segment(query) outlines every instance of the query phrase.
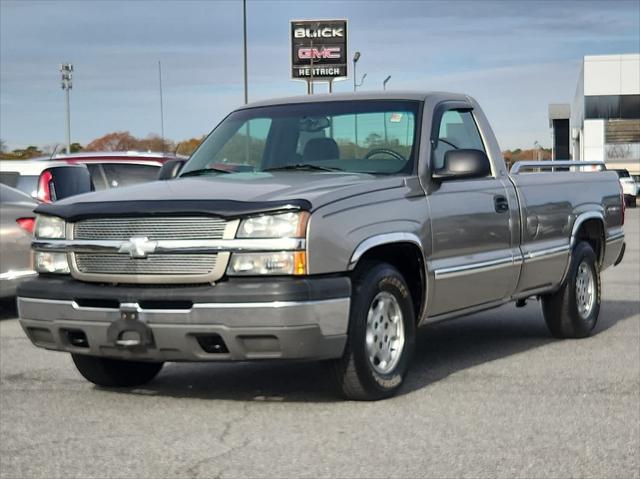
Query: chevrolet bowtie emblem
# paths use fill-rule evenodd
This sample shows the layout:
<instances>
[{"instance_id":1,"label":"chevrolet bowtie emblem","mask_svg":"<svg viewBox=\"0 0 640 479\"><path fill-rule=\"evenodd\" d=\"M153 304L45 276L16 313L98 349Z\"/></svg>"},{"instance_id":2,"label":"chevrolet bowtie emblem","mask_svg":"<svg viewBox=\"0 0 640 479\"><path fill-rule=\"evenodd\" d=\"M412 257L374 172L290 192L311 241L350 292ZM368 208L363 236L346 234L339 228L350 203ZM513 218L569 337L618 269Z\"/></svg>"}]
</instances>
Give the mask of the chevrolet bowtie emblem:
<instances>
[{"instance_id":1,"label":"chevrolet bowtie emblem","mask_svg":"<svg viewBox=\"0 0 640 479\"><path fill-rule=\"evenodd\" d=\"M119 253L128 253L131 258L146 258L149 253L154 253L158 242L151 241L146 237L131 237L130 239L122 244L119 249Z\"/></svg>"}]
</instances>

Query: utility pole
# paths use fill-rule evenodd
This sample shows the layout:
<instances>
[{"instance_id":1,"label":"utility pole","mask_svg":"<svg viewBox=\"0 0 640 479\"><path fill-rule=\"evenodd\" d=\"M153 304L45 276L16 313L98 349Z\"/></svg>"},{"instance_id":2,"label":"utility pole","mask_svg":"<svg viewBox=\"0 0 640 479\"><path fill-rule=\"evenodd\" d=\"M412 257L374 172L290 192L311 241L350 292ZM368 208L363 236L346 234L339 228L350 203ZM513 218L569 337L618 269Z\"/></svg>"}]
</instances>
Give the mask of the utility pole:
<instances>
[{"instance_id":1,"label":"utility pole","mask_svg":"<svg viewBox=\"0 0 640 479\"><path fill-rule=\"evenodd\" d=\"M247 46L247 28L246 5L246 0L243 0L243 35L244 57L244 103L247 104L248 102L248 71Z\"/></svg>"},{"instance_id":2,"label":"utility pole","mask_svg":"<svg viewBox=\"0 0 640 479\"><path fill-rule=\"evenodd\" d=\"M161 130L162 148L162 152L165 153L165 141L164 126L163 103L162 75L161 61L158 61L159 86L160 106L160 122Z\"/></svg>"},{"instance_id":3,"label":"utility pole","mask_svg":"<svg viewBox=\"0 0 640 479\"><path fill-rule=\"evenodd\" d=\"M65 92L66 114L66 151L69 155L71 151L70 118L70 96L69 92L72 88L72 79L73 65L69 63L60 64L61 80L61 84L62 88Z\"/></svg>"}]
</instances>

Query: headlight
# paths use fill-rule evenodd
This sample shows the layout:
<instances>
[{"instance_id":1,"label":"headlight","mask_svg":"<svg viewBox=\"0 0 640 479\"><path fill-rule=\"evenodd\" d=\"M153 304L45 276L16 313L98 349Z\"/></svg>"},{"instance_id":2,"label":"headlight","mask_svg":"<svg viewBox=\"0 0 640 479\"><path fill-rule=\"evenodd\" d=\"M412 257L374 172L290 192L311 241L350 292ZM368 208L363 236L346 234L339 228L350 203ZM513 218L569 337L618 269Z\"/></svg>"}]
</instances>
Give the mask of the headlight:
<instances>
[{"instance_id":1,"label":"headlight","mask_svg":"<svg viewBox=\"0 0 640 479\"><path fill-rule=\"evenodd\" d=\"M54 216L38 215L36 219L35 232L35 238L56 239L65 239L65 221L62 219Z\"/></svg>"},{"instance_id":2,"label":"headlight","mask_svg":"<svg viewBox=\"0 0 640 479\"><path fill-rule=\"evenodd\" d=\"M43 273L53 273L68 274L70 271L66 253L52 252L45 252L37 251L34 255L36 271Z\"/></svg>"},{"instance_id":3,"label":"headlight","mask_svg":"<svg viewBox=\"0 0 640 479\"><path fill-rule=\"evenodd\" d=\"M267 214L245 219L241 223L236 236L238 238L273 238L296 237L304 237L308 216L308 212L290 212L270 215Z\"/></svg>"},{"instance_id":4,"label":"headlight","mask_svg":"<svg viewBox=\"0 0 640 479\"><path fill-rule=\"evenodd\" d=\"M257 253L234 253L231 258L227 271L228 275L302 275L306 274L306 253L303 251L293 251L289 252Z\"/></svg>"}]
</instances>

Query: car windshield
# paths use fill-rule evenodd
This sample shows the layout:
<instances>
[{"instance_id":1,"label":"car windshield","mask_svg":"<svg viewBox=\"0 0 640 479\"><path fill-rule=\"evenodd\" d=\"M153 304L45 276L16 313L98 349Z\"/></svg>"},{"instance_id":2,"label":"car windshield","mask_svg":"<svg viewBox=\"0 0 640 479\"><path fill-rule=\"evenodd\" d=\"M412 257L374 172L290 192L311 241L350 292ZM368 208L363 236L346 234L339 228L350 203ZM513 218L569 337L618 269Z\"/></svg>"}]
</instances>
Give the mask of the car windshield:
<instances>
[{"instance_id":1,"label":"car windshield","mask_svg":"<svg viewBox=\"0 0 640 479\"><path fill-rule=\"evenodd\" d=\"M626 170L615 170L620 178L629 178L630 176L629 172Z\"/></svg>"},{"instance_id":2,"label":"car windshield","mask_svg":"<svg viewBox=\"0 0 640 479\"><path fill-rule=\"evenodd\" d=\"M232 113L214 130L194 153L180 176L194 176L225 173L279 171L302 171L366 173L386 175L410 173L414 170L416 128L419 102L414 101L369 100L365 101L332 101L250 108Z\"/></svg>"}]
</instances>

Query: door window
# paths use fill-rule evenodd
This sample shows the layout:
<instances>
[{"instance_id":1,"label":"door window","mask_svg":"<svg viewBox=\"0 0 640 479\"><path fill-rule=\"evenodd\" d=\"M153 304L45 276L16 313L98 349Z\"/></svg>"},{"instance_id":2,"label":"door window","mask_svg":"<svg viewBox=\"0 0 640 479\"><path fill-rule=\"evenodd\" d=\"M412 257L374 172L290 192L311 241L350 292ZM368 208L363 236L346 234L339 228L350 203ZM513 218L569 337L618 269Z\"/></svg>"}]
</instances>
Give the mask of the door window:
<instances>
[{"instance_id":1,"label":"door window","mask_svg":"<svg viewBox=\"0 0 640 479\"><path fill-rule=\"evenodd\" d=\"M460 110L448 110L442 116L440 123L438 135L433 151L433 168L438 169L444 167L444 157L447 151L458 149L474 149L486 152L475 121L470 111Z\"/></svg>"}]
</instances>

